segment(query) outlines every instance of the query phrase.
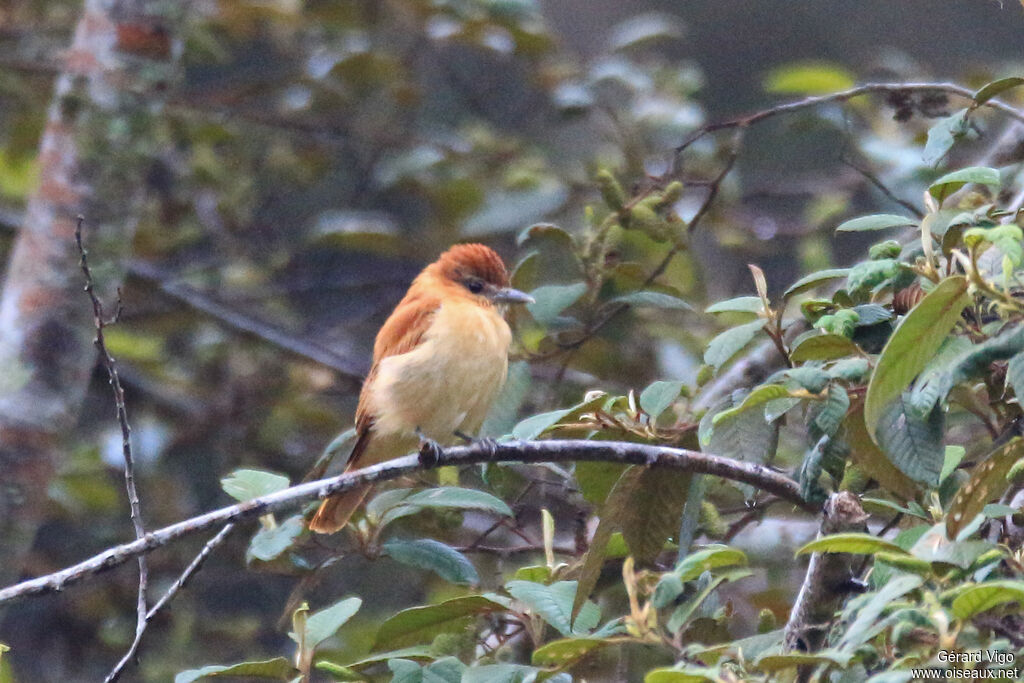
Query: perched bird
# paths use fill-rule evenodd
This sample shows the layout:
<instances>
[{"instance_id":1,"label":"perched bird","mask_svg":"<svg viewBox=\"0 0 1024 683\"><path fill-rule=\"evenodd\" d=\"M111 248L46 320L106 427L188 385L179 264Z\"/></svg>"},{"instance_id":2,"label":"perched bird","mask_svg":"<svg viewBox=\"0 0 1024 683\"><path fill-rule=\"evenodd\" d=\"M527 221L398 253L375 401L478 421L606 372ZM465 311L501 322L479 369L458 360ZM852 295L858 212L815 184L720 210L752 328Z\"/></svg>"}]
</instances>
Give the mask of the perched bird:
<instances>
[{"instance_id":1,"label":"perched bird","mask_svg":"<svg viewBox=\"0 0 1024 683\"><path fill-rule=\"evenodd\" d=\"M489 247L478 244L462 244L451 247L417 276L376 337L372 367L362 388L356 413L357 438L345 471L372 465L411 453L426 439L441 445L452 443L456 434L475 434L506 377L511 331L503 316L505 304L533 302L530 296L509 287L507 271L500 257ZM344 527L372 488L368 486L327 497L310 521L309 528L318 533L332 533Z\"/></svg>"}]
</instances>

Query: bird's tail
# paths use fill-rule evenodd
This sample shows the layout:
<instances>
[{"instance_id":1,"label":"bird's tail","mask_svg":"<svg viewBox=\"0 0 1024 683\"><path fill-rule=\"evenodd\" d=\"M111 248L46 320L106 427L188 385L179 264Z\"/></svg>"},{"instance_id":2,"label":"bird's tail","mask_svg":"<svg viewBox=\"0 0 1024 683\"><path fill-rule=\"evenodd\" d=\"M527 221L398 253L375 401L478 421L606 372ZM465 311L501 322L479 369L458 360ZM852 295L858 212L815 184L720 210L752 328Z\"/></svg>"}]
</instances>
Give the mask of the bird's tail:
<instances>
[{"instance_id":1,"label":"bird's tail","mask_svg":"<svg viewBox=\"0 0 1024 683\"><path fill-rule=\"evenodd\" d=\"M327 497L321 504L308 525L310 530L317 533L328 534L334 533L345 527L351 517L360 506L372 489L372 485L367 485ZM359 467L358 463L369 445L371 434L369 430L362 430L359 435L354 445L345 468L346 473Z\"/></svg>"},{"instance_id":2,"label":"bird's tail","mask_svg":"<svg viewBox=\"0 0 1024 683\"><path fill-rule=\"evenodd\" d=\"M373 487L368 485L330 496L324 500L309 523L309 529L315 533L329 534L334 533L345 527L351 517L361 505Z\"/></svg>"}]
</instances>

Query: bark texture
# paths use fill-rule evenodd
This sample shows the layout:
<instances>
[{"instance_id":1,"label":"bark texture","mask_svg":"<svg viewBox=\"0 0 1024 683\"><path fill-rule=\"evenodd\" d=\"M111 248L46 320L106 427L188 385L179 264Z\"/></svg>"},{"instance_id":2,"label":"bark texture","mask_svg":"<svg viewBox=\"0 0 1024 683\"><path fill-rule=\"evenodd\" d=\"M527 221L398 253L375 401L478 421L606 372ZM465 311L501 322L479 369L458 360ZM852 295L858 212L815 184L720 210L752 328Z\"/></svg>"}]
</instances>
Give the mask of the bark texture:
<instances>
[{"instance_id":1,"label":"bark texture","mask_svg":"<svg viewBox=\"0 0 1024 683\"><path fill-rule=\"evenodd\" d=\"M181 30L187 3L170 0L86 0L70 47L64 54L39 151L40 183L29 201L24 222L12 252L0 301L0 416L0 558L0 583L16 579L38 526L46 514L47 489L54 472L63 436L74 426L96 358L92 314L84 295L74 236L77 215L85 216L89 243L98 253L97 281L100 296L111 300L122 277L116 264L126 263L145 190L145 179L160 145L156 117L176 78L181 48Z\"/></svg>"}]
</instances>

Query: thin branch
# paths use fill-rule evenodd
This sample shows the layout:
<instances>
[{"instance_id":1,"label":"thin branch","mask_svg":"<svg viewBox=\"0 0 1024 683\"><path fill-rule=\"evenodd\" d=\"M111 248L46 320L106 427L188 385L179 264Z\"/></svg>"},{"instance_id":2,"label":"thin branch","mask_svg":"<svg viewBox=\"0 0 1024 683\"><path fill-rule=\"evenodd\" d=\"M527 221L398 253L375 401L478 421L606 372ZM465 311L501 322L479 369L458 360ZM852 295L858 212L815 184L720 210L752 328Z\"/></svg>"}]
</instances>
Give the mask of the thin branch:
<instances>
[{"instance_id":1,"label":"thin branch","mask_svg":"<svg viewBox=\"0 0 1024 683\"><path fill-rule=\"evenodd\" d=\"M745 128L775 116L834 102L844 102L859 96L874 93L942 92L974 101L974 90L952 83L869 83L842 91L819 96L814 96L778 105L735 119L709 124L695 131L675 150L677 156L697 141L716 131L737 128ZM995 98L982 105L996 110L1014 119L1024 122L1024 112Z\"/></svg>"},{"instance_id":2,"label":"thin branch","mask_svg":"<svg viewBox=\"0 0 1024 683\"><path fill-rule=\"evenodd\" d=\"M885 197L901 206L919 219L924 218L924 213L911 203L896 196L877 176L867 169L861 167L844 155L840 157L841 163L853 169L881 192Z\"/></svg>"},{"instance_id":3,"label":"thin branch","mask_svg":"<svg viewBox=\"0 0 1024 683\"><path fill-rule=\"evenodd\" d=\"M80 257L80 265L85 281L84 290L91 301L96 335L94 343L108 375L113 394L122 437L122 449L126 490L130 508L130 516L137 539L142 539L146 534L141 512L141 508L134 477L134 463L131 444L131 430L128 420L124 391L119 377L115 359L111 355L105 344L104 330L107 323L103 306L95 292L93 280L87 259L87 251L84 246L82 232L84 217L78 216L76 224L75 238ZM138 555L139 575L137 602L137 619L135 640L139 641L146 627L148 575L148 566L144 555ZM114 319L120 316L121 309L121 299L119 291Z\"/></svg>"},{"instance_id":4,"label":"thin branch","mask_svg":"<svg viewBox=\"0 0 1024 683\"><path fill-rule=\"evenodd\" d=\"M709 474L752 485L810 512L817 512L819 507L802 499L797 483L787 476L764 466L679 448L636 443L575 440L553 440L530 442L506 442L493 446L484 442L448 448L431 463L422 463L419 455L410 455L334 477L297 485L274 493L200 515L147 534L144 538L108 549L83 562L48 575L25 581L0 590L0 604L24 597L53 593L184 537L232 522L255 517L372 483L393 479L426 469L443 466L459 466L490 462L519 462L530 463L584 461L599 461L673 468L688 472Z\"/></svg>"},{"instance_id":5,"label":"thin branch","mask_svg":"<svg viewBox=\"0 0 1024 683\"><path fill-rule=\"evenodd\" d=\"M145 615L145 626L149 623L177 594L198 571L211 553L226 540L235 527L235 523L228 523L217 534L208 541L197 555L160 599ZM121 660L115 666L105 679L105 683L112 683L117 680L127 665L136 654L141 642L143 631L138 631L129 649Z\"/></svg>"},{"instance_id":6,"label":"thin branch","mask_svg":"<svg viewBox=\"0 0 1024 683\"><path fill-rule=\"evenodd\" d=\"M331 349L292 335L275 326L236 310L185 284L171 280L158 266L140 261L132 261L129 267L130 274L153 284L165 294L239 331L246 333L298 356L311 360L334 370L347 379L361 382L366 370L359 364Z\"/></svg>"}]
</instances>

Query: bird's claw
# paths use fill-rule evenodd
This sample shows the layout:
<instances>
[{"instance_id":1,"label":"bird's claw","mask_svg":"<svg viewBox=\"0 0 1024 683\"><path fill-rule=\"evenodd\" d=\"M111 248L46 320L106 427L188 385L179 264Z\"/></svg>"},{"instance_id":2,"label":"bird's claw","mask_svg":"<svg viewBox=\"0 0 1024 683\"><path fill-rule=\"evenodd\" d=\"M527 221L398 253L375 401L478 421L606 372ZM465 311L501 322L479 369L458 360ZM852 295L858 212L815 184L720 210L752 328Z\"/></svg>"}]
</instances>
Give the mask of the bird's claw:
<instances>
[{"instance_id":1,"label":"bird's claw","mask_svg":"<svg viewBox=\"0 0 1024 683\"><path fill-rule=\"evenodd\" d=\"M431 468L437 465L444 453L442 447L434 440L428 437L417 427L416 434L419 439L419 464L425 468Z\"/></svg>"},{"instance_id":2,"label":"bird's claw","mask_svg":"<svg viewBox=\"0 0 1024 683\"><path fill-rule=\"evenodd\" d=\"M453 434L463 440L469 445L478 446L491 458L497 455L498 448L498 444L497 440L491 437L472 437L460 431L456 430Z\"/></svg>"}]
</instances>

